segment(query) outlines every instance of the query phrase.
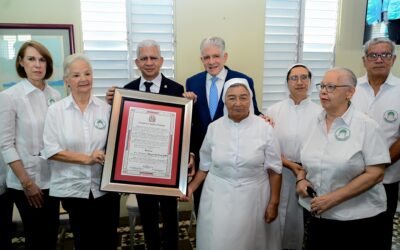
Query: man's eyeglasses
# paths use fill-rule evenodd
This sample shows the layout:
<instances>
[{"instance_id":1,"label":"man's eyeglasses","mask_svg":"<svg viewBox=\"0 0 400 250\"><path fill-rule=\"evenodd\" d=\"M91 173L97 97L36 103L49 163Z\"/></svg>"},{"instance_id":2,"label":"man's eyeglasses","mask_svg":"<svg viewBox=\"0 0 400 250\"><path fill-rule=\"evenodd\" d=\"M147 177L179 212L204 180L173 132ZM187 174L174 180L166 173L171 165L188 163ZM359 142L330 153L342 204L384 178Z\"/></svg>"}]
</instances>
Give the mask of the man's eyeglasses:
<instances>
[{"instance_id":1,"label":"man's eyeglasses","mask_svg":"<svg viewBox=\"0 0 400 250\"><path fill-rule=\"evenodd\" d=\"M309 76L305 74L301 75L293 75L289 77L290 82L291 81L296 82L300 79L301 81L305 81L309 79Z\"/></svg>"},{"instance_id":2,"label":"man's eyeglasses","mask_svg":"<svg viewBox=\"0 0 400 250\"><path fill-rule=\"evenodd\" d=\"M330 93L334 92L336 88L341 87L352 87L352 85L341 85L329 84L319 83L315 85L317 86L316 87L318 91L320 91L325 88L328 93Z\"/></svg>"},{"instance_id":3,"label":"man's eyeglasses","mask_svg":"<svg viewBox=\"0 0 400 250\"><path fill-rule=\"evenodd\" d=\"M374 53L370 53L366 55L366 58L370 61L376 61L378 58L379 57L383 60L390 60L393 56L393 54L391 53L380 53L382 54Z\"/></svg>"}]
</instances>

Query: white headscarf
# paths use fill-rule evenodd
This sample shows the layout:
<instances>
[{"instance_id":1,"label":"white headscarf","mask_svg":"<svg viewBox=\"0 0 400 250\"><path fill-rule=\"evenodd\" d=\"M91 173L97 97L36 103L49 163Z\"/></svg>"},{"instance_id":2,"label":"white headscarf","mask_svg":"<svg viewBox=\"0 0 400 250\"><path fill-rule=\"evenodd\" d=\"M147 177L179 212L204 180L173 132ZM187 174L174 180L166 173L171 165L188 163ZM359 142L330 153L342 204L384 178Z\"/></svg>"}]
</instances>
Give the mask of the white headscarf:
<instances>
[{"instance_id":1,"label":"white headscarf","mask_svg":"<svg viewBox=\"0 0 400 250\"><path fill-rule=\"evenodd\" d=\"M224 115L227 115L228 113L225 103L225 100L226 94L228 90L231 86L235 84L239 84L247 88L248 91L250 95L250 105L249 110L250 108L250 114L254 114L253 94L252 90L251 90L247 80L244 78L233 78L225 82L224 87L222 98L222 100L224 103Z\"/></svg>"}]
</instances>

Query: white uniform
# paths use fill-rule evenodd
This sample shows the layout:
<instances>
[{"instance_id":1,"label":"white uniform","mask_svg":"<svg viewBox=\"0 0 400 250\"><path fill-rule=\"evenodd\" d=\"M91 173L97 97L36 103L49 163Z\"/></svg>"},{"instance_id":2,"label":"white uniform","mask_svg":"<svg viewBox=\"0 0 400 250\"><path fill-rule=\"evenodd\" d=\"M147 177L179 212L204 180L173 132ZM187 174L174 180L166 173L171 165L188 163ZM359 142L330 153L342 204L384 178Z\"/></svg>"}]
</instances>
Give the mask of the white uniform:
<instances>
[{"instance_id":1,"label":"white uniform","mask_svg":"<svg viewBox=\"0 0 400 250\"><path fill-rule=\"evenodd\" d=\"M65 150L84 153L89 155L95 150L104 150L107 137L110 111L110 105L96 97L92 96L84 113L81 112L71 95L70 95L49 108L45 123L44 140L45 147L42 153L44 157L48 158L61 151ZM50 161L51 168L50 195L58 197L65 197L88 198L91 190L94 198L104 195L105 193L99 190L102 168L101 164L83 165L58 161Z\"/></svg>"},{"instance_id":2,"label":"white uniform","mask_svg":"<svg viewBox=\"0 0 400 250\"><path fill-rule=\"evenodd\" d=\"M321 106L317 105L308 98L302 101L299 105L295 105L293 99L289 98L270 106L265 114L272 118L276 124L274 128L280 147L281 153L290 161L300 163L300 152L302 143L306 135L308 135L310 127L315 123L318 115L322 110ZM282 245L282 249L302 249L304 229L303 212L303 208L298 203L298 196L296 192L296 177L290 169L284 167L282 171L282 176L283 174L279 210L279 218L281 223Z\"/></svg>"},{"instance_id":3,"label":"white uniform","mask_svg":"<svg viewBox=\"0 0 400 250\"><path fill-rule=\"evenodd\" d=\"M43 139L43 132L45 117L47 112L48 106L54 103L61 98L59 92L46 84L43 91L35 87L26 78L10 88L5 90L0 93L0 119L1 123L0 130L0 150L5 162L10 163L17 160L21 160L30 179L34 182L42 189L49 189L50 170L46 160L40 157L40 151L44 148ZM19 180L15 175L13 171L8 171L7 176L7 186L14 189L23 190Z\"/></svg>"},{"instance_id":4,"label":"white uniform","mask_svg":"<svg viewBox=\"0 0 400 250\"><path fill-rule=\"evenodd\" d=\"M369 83L366 75L358 79L358 82L355 93L352 98L352 102L357 109L367 114L376 121L377 121L384 133L389 148L400 136L400 121L399 117L400 113L400 79L390 74L389 75L386 81L381 87L376 97L373 90ZM388 184L400 181L400 160L391 165L390 167L386 168L383 183Z\"/></svg>"},{"instance_id":5,"label":"white uniform","mask_svg":"<svg viewBox=\"0 0 400 250\"><path fill-rule=\"evenodd\" d=\"M313 185L317 195L323 195L331 192L346 185L352 180L362 174L365 170L366 166L372 165L389 163L390 159L383 133L376 122L350 105L344 116L335 119L328 133L326 131L326 111L322 112L318 119L318 122L310 132L310 136L304 146L301 152L301 161L307 172L307 178ZM377 215L386 210L386 194L382 182L380 182L368 190L329 209L322 214L320 218L344 221L367 218ZM300 204L310 211L310 198L299 198Z\"/></svg>"},{"instance_id":6,"label":"white uniform","mask_svg":"<svg viewBox=\"0 0 400 250\"><path fill-rule=\"evenodd\" d=\"M200 170L209 171L204 184L200 203L197 230L197 249L234 250L249 250L266 249L270 250L281 249L279 222L278 218L271 224L265 223L264 216L270 195L270 187L267 170L268 168L280 174L282 168L278 143L273 133L273 128L262 119L254 115L250 115L239 123L235 123L225 115L225 116L210 124L200 152Z\"/></svg>"}]
</instances>

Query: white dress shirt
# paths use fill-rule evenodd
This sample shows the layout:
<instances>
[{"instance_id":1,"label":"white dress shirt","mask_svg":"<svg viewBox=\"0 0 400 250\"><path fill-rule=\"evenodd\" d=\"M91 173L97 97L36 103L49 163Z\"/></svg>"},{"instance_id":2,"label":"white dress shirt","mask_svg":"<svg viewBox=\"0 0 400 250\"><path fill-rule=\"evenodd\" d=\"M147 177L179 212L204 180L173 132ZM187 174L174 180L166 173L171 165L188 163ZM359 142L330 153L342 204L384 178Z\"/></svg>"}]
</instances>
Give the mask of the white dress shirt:
<instances>
[{"instance_id":1,"label":"white dress shirt","mask_svg":"<svg viewBox=\"0 0 400 250\"><path fill-rule=\"evenodd\" d=\"M326 123L326 113L324 110L319 117L317 123L310 131L310 136L307 140L301 152L301 161L307 173L307 179L312 183L317 195L323 195L336 190L346 185L355 178L364 173L366 166L381 164L385 164L391 161L383 133L375 121L350 105L350 106L344 115L335 119L332 124L329 132L327 132ZM321 216L323 218L344 221L366 218L374 216L386 210L386 194L382 182L381 182L360 194L335 206L324 212ZM299 203L308 210L310 210L310 198L300 198Z\"/></svg>"},{"instance_id":2,"label":"white dress shirt","mask_svg":"<svg viewBox=\"0 0 400 250\"><path fill-rule=\"evenodd\" d=\"M21 160L26 171L30 179L36 183L42 189L49 189L49 183L50 173L47 161L40 157L40 152L43 148L43 132L44 122L48 106L54 103L61 98L59 92L46 84L43 91L35 87L26 78L10 88L5 90L0 93L0 119L1 123L0 130L0 150L5 162L8 164L17 160ZM23 190L19 180L12 170L7 172L7 186L14 189Z\"/></svg>"},{"instance_id":3,"label":"white dress shirt","mask_svg":"<svg viewBox=\"0 0 400 250\"><path fill-rule=\"evenodd\" d=\"M162 79L162 77L160 73L156 78L150 81L146 80L143 76L140 78L139 90L143 92L147 91L146 90L146 88L144 84L146 82L151 82L153 83L150 88L150 92L153 93L159 93L160 91Z\"/></svg>"},{"instance_id":4,"label":"white dress shirt","mask_svg":"<svg viewBox=\"0 0 400 250\"><path fill-rule=\"evenodd\" d=\"M45 123L44 140L45 147L42 153L45 158L49 158L61 151L72 151L90 155L95 150L105 150L110 112L110 105L92 95L86 110L82 113L71 95L70 95L49 108ZM49 163L51 167L50 196L65 197L88 198L91 190L95 199L105 194L99 190L102 168L101 164L85 165L50 160Z\"/></svg>"},{"instance_id":5,"label":"white dress shirt","mask_svg":"<svg viewBox=\"0 0 400 250\"><path fill-rule=\"evenodd\" d=\"M383 85L381 85L380 90L375 97L374 91L369 83L367 75L360 78L358 80L356 91L352 98L352 102L357 109L367 114L379 124L384 133L389 148L400 136L400 79L390 74ZM384 184L392 183L400 181L400 160L385 169Z\"/></svg>"}]
</instances>

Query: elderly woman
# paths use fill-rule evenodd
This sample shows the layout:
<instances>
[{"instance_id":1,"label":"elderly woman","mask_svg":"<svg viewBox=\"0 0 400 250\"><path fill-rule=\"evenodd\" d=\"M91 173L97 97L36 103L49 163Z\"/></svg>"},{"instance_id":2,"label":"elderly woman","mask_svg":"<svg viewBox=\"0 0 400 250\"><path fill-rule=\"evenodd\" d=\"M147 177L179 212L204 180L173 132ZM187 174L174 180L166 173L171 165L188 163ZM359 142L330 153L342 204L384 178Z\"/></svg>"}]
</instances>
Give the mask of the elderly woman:
<instances>
[{"instance_id":1,"label":"elderly woman","mask_svg":"<svg viewBox=\"0 0 400 250\"><path fill-rule=\"evenodd\" d=\"M91 64L86 57L80 54L75 54L66 58L64 64L64 82L70 90L71 94L54 105L48 111L45 123L44 139L45 147L42 154L51 160L51 170L50 195L61 198L62 205L69 215L74 241L75 249L117 249L117 229L119 218L119 197L117 193L107 193L99 190L100 178L105 155L104 150L106 142L110 111L110 105L92 95L92 88L93 80Z\"/></svg>"},{"instance_id":2,"label":"elderly woman","mask_svg":"<svg viewBox=\"0 0 400 250\"><path fill-rule=\"evenodd\" d=\"M25 249L56 249L59 220L59 200L49 197L50 170L46 160L40 156L40 152L43 148L43 130L45 118L48 107L61 98L60 93L45 82L53 75L53 61L49 51L41 44L35 41L27 41L20 48L16 57L16 70L22 80L0 93L0 151L5 162L11 169L7 174L7 191L18 208L24 227ZM6 202L1 202L0 206L8 206Z\"/></svg>"},{"instance_id":3,"label":"elderly woman","mask_svg":"<svg viewBox=\"0 0 400 250\"><path fill-rule=\"evenodd\" d=\"M279 219L281 224L282 244L282 249L302 249L304 229L303 212L303 208L298 203L298 196L296 192L296 177L299 171L303 169L300 162L300 155L301 145L304 138L308 133L308 129L322 110L320 106L311 101L309 95L311 91L311 84L312 74L308 67L302 64L295 64L289 68L286 77L286 82L289 94L288 98L275 104L267 109L266 115L273 119L275 124L274 128L281 150L283 166L282 173L283 177L280 197L279 212Z\"/></svg>"},{"instance_id":4,"label":"elderly woman","mask_svg":"<svg viewBox=\"0 0 400 250\"><path fill-rule=\"evenodd\" d=\"M272 222L277 218L281 178L281 163L279 147L274 135L272 127L262 119L256 116L250 111L252 96L248 82L242 78L234 78L225 83L222 99L225 105L225 115L210 125L200 151L200 169L187 189L189 198L205 178L199 210L197 233L197 249L230 249L242 250L255 249L280 249L279 223Z\"/></svg>"},{"instance_id":5,"label":"elderly woman","mask_svg":"<svg viewBox=\"0 0 400 250\"><path fill-rule=\"evenodd\" d=\"M386 210L386 197L382 181L384 174L385 164L390 162L389 152L382 132L376 122L363 113L355 109L350 102L355 90L356 78L352 71L345 68L334 68L326 73L321 83L316 86L320 89L320 100L324 110L319 116L304 145L301 152L301 159L304 169L297 176L297 192L301 197L299 201L301 205L312 213L307 233L306 250L321 249L379 249L383 241L383 236L380 232L381 228L382 213ZM309 188L314 188L314 192Z\"/></svg>"}]
</instances>

